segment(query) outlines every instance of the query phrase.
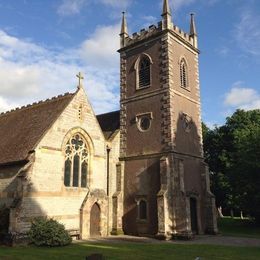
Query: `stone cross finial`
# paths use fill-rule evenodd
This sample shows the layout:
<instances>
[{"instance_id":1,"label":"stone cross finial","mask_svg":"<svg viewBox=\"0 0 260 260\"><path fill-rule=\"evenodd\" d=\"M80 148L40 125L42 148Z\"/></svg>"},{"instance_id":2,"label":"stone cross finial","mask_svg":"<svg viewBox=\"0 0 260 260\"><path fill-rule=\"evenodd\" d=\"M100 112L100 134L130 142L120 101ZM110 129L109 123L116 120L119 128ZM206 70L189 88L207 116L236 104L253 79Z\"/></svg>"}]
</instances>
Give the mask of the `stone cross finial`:
<instances>
[{"instance_id":1,"label":"stone cross finial","mask_svg":"<svg viewBox=\"0 0 260 260\"><path fill-rule=\"evenodd\" d=\"M82 73L80 72L75 76L78 77L79 81L78 89L79 88L82 86L82 82L84 78Z\"/></svg>"}]
</instances>

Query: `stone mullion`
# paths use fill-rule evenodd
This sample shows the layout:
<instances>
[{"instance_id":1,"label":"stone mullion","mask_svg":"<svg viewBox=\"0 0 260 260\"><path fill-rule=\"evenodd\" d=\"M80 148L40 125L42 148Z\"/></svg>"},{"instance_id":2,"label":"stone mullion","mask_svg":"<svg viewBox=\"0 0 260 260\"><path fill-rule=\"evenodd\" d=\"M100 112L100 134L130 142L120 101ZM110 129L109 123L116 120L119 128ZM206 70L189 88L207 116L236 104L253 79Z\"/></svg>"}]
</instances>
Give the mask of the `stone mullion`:
<instances>
[{"instance_id":1,"label":"stone mullion","mask_svg":"<svg viewBox=\"0 0 260 260\"><path fill-rule=\"evenodd\" d=\"M81 187L81 183L82 169L82 161L83 163L82 158L82 151L80 155L79 158L80 156L79 165L79 175L78 173L79 178L78 183L78 187Z\"/></svg>"},{"instance_id":2,"label":"stone mullion","mask_svg":"<svg viewBox=\"0 0 260 260\"><path fill-rule=\"evenodd\" d=\"M73 154L71 161L71 165L70 180L70 187L73 187L73 176L74 162L74 156Z\"/></svg>"}]
</instances>

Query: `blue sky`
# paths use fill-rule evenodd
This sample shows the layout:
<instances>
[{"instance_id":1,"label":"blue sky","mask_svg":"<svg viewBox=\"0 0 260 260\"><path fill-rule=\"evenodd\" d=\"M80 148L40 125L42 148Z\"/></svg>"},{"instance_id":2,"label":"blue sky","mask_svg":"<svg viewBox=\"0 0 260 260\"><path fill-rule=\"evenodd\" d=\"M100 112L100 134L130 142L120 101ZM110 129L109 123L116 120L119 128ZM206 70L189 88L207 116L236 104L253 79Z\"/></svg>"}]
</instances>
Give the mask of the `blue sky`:
<instances>
[{"instance_id":1,"label":"blue sky","mask_svg":"<svg viewBox=\"0 0 260 260\"><path fill-rule=\"evenodd\" d=\"M63 93L75 91L77 83L76 75L78 71L82 71L85 76L84 85L94 109L97 114L118 109L119 95L119 56L116 51L119 47L119 32L121 17L121 11L126 10L129 30L132 33L161 20L162 0L23 0L0 0L0 112L22 105ZM226 116L230 115L237 108L251 109L260 108L260 0L172 0L171 5L173 16L173 22L187 32L189 25L189 12L195 12L199 37L200 59L200 74L202 105L202 119L210 126L223 123Z\"/></svg>"}]
</instances>

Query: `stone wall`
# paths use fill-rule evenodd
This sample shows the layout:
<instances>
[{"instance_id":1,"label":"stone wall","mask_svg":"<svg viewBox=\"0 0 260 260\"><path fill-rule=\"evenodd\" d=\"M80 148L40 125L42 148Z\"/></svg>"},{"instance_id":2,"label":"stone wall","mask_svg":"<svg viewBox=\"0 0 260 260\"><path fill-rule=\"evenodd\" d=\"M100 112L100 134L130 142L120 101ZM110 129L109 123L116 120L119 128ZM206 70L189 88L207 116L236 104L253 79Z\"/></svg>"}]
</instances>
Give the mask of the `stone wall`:
<instances>
[{"instance_id":1,"label":"stone wall","mask_svg":"<svg viewBox=\"0 0 260 260\"><path fill-rule=\"evenodd\" d=\"M17 176L20 170L21 168L22 170L23 165L19 165L15 166L2 166L0 169L0 207L5 204L8 207L10 207L13 201L13 200L17 193L18 183Z\"/></svg>"},{"instance_id":2,"label":"stone wall","mask_svg":"<svg viewBox=\"0 0 260 260\"><path fill-rule=\"evenodd\" d=\"M117 191L117 165L119 161L120 138L120 132L116 131L112 137L108 140L108 145L110 149L109 158L109 199L108 197L109 203L108 207L109 213L109 233L111 233L113 228L113 213L115 210L113 204L113 196ZM124 205L120 205L121 208Z\"/></svg>"},{"instance_id":3,"label":"stone wall","mask_svg":"<svg viewBox=\"0 0 260 260\"><path fill-rule=\"evenodd\" d=\"M124 229L127 234L138 234L140 230L138 226L138 196L148 197L148 203L156 206L153 211L149 211L148 223L154 212L158 213L158 235L166 237L176 235L191 237L194 224L192 218L190 201L195 201L197 219L196 224L198 233L205 233L207 229L209 218L214 223L212 198L204 185L206 180L204 171L201 167L204 161L203 157L199 77L198 50L195 41L196 36L192 37L182 31L177 27L172 25L166 30L159 22L158 27L150 26L148 30L142 30L125 39L125 44L120 51L121 57L121 149L120 160L125 164L124 187ZM151 61L151 85L139 90L137 84L136 64L142 55L148 56ZM138 130L135 119L137 114L152 112L152 123L148 132L142 132ZM181 86L180 67L183 58L187 65L187 84L185 88ZM151 227L145 229L148 234L154 234L155 229ZM160 167L151 167L151 161Z\"/></svg>"},{"instance_id":4,"label":"stone wall","mask_svg":"<svg viewBox=\"0 0 260 260\"><path fill-rule=\"evenodd\" d=\"M28 177L30 184L26 189L23 195L24 196L21 204L17 210L16 227L16 231L23 232L27 230L30 225L30 221L32 217L41 216L46 216L53 217L63 223L67 229L73 229L80 230L80 211L82 204L88 193L94 190L100 190L106 194L106 145L104 137L93 111L87 100L84 90L81 88L67 107L48 131L35 149L35 159ZM69 137L79 132L86 140L90 155L88 176L88 188L64 187L64 179L65 145ZM80 117L79 115L79 109L82 109ZM92 196L93 204L95 201ZM84 234L85 238L88 234Z\"/></svg>"}]
</instances>

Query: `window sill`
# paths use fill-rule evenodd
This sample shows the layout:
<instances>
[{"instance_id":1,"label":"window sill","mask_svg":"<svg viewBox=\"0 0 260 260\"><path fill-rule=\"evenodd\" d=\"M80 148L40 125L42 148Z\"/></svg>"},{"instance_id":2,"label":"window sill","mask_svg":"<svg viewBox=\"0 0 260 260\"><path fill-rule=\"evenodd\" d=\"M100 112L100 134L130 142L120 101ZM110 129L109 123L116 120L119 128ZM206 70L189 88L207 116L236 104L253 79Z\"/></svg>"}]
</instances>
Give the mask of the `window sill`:
<instances>
[{"instance_id":1,"label":"window sill","mask_svg":"<svg viewBox=\"0 0 260 260\"><path fill-rule=\"evenodd\" d=\"M191 89L189 88L187 88L180 86L180 88L186 90L186 91L191 92Z\"/></svg>"},{"instance_id":2,"label":"window sill","mask_svg":"<svg viewBox=\"0 0 260 260\"><path fill-rule=\"evenodd\" d=\"M87 187L70 187L64 186L64 188L68 191L80 191L78 190L86 191L90 189Z\"/></svg>"},{"instance_id":3,"label":"window sill","mask_svg":"<svg viewBox=\"0 0 260 260\"><path fill-rule=\"evenodd\" d=\"M143 87L139 88L136 88L136 91L138 91L150 88L152 86L150 85L148 86Z\"/></svg>"}]
</instances>

